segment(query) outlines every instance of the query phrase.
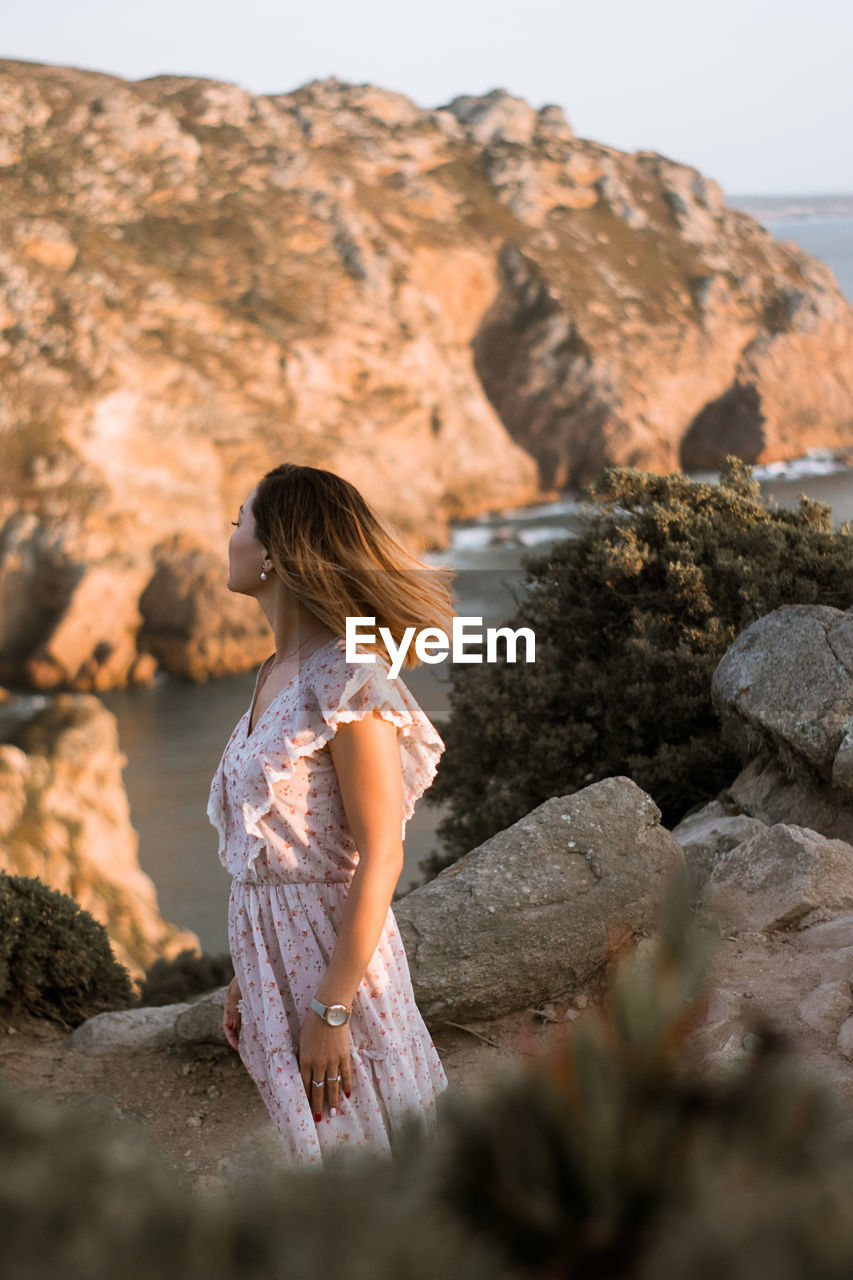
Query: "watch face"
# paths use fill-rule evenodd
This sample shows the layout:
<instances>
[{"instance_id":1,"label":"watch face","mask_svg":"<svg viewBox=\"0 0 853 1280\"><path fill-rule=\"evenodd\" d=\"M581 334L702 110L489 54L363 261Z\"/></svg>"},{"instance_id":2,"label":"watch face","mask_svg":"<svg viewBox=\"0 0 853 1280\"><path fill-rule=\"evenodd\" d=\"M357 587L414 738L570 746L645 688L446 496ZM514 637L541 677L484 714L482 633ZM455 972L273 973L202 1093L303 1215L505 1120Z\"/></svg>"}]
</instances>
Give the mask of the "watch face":
<instances>
[{"instance_id":1,"label":"watch face","mask_svg":"<svg viewBox=\"0 0 853 1280\"><path fill-rule=\"evenodd\" d=\"M334 1006L329 1006L327 1013L328 1021L331 1025L336 1026L343 1025L347 1019L347 1012L344 1006Z\"/></svg>"}]
</instances>

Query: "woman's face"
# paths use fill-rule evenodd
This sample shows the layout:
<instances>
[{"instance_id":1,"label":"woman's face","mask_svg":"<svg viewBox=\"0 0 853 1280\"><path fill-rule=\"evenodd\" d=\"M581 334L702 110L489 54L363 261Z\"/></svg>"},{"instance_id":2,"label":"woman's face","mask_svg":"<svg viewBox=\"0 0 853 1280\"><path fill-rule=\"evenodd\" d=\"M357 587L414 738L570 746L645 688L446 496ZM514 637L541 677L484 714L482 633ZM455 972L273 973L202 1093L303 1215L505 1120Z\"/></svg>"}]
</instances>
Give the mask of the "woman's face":
<instances>
[{"instance_id":1,"label":"woman's face","mask_svg":"<svg viewBox=\"0 0 853 1280\"><path fill-rule=\"evenodd\" d=\"M229 544L229 574L227 584L229 590L254 596L265 585L259 574L264 567L270 573L271 566L265 548L257 538L252 506L256 490L254 488L241 506Z\"/></svg>"}]
</instances>

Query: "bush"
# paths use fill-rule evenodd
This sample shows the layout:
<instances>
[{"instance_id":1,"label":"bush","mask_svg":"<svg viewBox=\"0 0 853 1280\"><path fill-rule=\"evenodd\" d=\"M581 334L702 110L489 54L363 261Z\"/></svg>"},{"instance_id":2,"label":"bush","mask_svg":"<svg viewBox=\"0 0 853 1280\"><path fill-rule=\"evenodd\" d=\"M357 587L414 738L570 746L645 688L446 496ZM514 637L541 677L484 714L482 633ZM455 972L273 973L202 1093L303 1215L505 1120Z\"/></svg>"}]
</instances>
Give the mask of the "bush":
<instances>
[{"instance_id":1,"label":"bush","mask_svg":"<svg viewBox=\"0 0 853 1280\"><path fill-rule=\"evenodd\" d=\"M129 1007L136 1003L128 969L116 962L105 927L67 895L46 886L37 878L12 875L0 871L0 1005L7 1014L25 1013L57 1022L69 1031L99 1012Z\"/></svg>"},{"instance_id":2,"label":"bush","mask_svg":"<svg viewBox=\"0 0 853 1280\"><path fill-rule=\"evenodd\" d=\"M212 955L205 953L199 955L191 949L184 949L174 959L158 958L146 972L145 981L140 985L139 1004L146 1006L159 1006L186 1001L194 995L216 989L228 984L234 976L233 963L229 952Z\"/></svg>"},{"instance_id":3,"label":"bush","mask_svg":"<svg viewBox=\"0 0 853 1280\"><path fill-rule=\"evenodd\" d=\"M849 523L834 531L830 507L804 498L793 512L765 503L747 465L730 456L721 469L719 485L694 482L681 473L659 476L626 468L607 468L585 492L595 507L585 515L579 537L562 540L543 555L524 556L526 595L508 626L530 626L536 634L536 661L451 668L450 718L438 726L448 748L428 798L448 802L448 812L436 828L448 854L426 868L433 873L548 800L609 776L627 775L656 800L666 825L674 825L688 809L715 796L739 769L738 759L722 740L709 692L714 669L738 633L760 616L786 603L815 603L847 608L853 595L853 539Z\"/></svg>"}]
</instances>

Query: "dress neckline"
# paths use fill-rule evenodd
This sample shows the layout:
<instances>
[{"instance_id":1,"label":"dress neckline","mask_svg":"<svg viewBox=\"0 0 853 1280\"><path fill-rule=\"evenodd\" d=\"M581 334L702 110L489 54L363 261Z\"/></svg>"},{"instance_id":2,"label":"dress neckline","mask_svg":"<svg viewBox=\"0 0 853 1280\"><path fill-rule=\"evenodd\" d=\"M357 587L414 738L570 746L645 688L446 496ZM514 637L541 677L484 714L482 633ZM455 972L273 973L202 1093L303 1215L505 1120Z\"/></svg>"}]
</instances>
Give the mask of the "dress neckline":
<instances>
[{"instance_id":1,"label":"dress neckline","mask_svg":"<svg viewBox=\"0 0 853 1280\"><path fill-rule=\"evenodd\" d=\"M252 717L260 690L260 686L257 683L248 712L248 717L244 742L250 741L255 735L261 722L278 699L285 693L303 676L307 666L318 654L333 644L337 644L341 637L334 637L313 651L303 662L302 666L293 678L289 681L273 696L265 709L260 714L253 728L252 725ZM269 657L264 661L269 663ZM258 674L260 678L260 669Z\"/></svg>"}]
</instances>

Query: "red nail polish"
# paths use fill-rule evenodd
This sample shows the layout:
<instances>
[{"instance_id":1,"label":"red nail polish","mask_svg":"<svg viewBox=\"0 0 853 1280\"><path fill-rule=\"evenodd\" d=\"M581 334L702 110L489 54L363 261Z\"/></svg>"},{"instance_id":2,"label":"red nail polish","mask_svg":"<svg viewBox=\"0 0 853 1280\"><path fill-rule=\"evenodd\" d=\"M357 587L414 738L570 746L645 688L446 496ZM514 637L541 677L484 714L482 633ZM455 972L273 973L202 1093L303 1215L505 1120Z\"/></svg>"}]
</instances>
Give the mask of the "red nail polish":
<instances>
[{"instance_id":1,"label":"red nail polish","mask_svg":"<svg viewBox=\"0 0 853 1280\"><path fill-rule=\"evenodd\" d=\"M323 1118L321 1114L315 1114L314 1117L315 1121L319 1121Z\"/></svg>"},{"instance_id":2,"label":"red nail polish","mask_svg":"<svg viewBox=\"0 0 853 1280\"><path fill-rule=\"evenodd\" d=\"M351 1095L350 1092L346 1092L345 1090L345 1096L348 1100L349 1099Z\"/></svg>"}]
</instances>

